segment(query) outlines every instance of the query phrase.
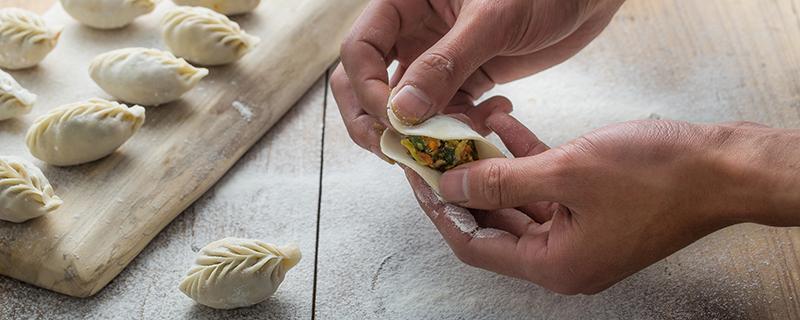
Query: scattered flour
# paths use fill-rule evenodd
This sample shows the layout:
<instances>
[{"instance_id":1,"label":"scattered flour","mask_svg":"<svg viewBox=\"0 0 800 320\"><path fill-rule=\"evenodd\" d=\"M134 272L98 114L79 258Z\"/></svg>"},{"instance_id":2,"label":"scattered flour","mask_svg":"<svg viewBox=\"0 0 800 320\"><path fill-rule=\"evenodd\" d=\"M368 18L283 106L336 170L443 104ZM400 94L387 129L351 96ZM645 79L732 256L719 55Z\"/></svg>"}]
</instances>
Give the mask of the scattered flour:
<instances>
[{"instance_id":1,"label":"scattered flour","mask_svg":"<svg viewBox=\"0 0 800 320\"><path fill-rule=\"evenodd\" d=\"M462 232L468 234L472 234L478 230L479 228L476 221L474 217L467 209L453 205L447 204L444 208L444 213L447 218Z\"/></svg>"},{"instance_id":2,"label":"scattered flour","mask_svg":"<svg viewBox=\"0 0 800 320\"><path fill-rule=\"evenodd\" d=\"M234 101L232 104L233 108L235 108L246 122L251 122L254 114L253 113L252 109L247 105L239 101Z\"/></svg>"},{"instance_id":3,"label":"scattered flour","mask_svg":"<svg viewBox=\"0 0 800 320\"><path fill-rule=\"evenodd\" d=\"M499 237L502 235L508 233L506 232L501 230L490 228L481 228L474 233L474 238L480 239L495 238Z\"/></svg>"}]
</instances>

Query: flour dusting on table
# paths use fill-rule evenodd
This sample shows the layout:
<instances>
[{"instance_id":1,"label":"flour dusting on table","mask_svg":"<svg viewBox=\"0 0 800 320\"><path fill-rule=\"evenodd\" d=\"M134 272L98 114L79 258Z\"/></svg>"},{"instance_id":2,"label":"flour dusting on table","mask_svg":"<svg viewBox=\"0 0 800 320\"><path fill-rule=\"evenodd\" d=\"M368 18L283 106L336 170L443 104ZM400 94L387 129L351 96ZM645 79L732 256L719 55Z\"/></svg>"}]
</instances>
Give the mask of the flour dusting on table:
<instances>
[{"instance_id":1,"label":"flour dusting on table","mask_svg":"<svg viewBox=\"0 0 800 320\"><path fill-rule=\"evenodd\" d=\"M252 109L247 105L239 101L234 101L232 104L233 108L237 110L245 121L247 122L251 122L254 114L253 113Z\"/></svg>"}]
</instances>

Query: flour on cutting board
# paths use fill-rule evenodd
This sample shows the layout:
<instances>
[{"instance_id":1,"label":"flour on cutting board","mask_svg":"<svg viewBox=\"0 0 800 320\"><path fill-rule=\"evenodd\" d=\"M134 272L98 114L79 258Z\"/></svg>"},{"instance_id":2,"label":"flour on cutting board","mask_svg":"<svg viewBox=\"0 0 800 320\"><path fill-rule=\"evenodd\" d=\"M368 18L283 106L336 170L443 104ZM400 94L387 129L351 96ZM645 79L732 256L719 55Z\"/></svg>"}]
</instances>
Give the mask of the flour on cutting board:
<instances>
[{"instance_id":1,"label":"flour on cutting board","mask_svg":"<svg viewBox=\"0 0 800 320\"><path fill-rule=\"evenodd\" d=\"M237 100L232 103L233 108L237 110L245 121L248 122L252 121L253 115L254 115L252 109L246 104Z\"/></svg>"}]
</instances>

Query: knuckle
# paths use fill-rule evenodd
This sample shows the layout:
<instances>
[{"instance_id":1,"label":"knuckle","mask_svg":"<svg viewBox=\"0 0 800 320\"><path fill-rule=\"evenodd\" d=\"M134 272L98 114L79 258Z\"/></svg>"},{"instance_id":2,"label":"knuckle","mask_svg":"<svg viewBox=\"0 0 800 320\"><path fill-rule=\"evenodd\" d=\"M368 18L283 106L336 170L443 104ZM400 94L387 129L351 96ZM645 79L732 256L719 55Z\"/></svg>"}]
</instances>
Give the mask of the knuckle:
<instances>
[{"instance_id":1,"label":"knuckle","mask_svg":"<svg viewBox=\"0 0 800 320\"><path fill-rule=\"evenodd\" d=\"M491 161L483 170L482 175L483 176L482 183L479 184L479 195L485 199L488 205L495 207L499 207L508 202L507 199L504 199L505 195L504 190L504 183L506 182L507 170L506 171L507 166L501 164L495 161Z\"/></svg>"},{"instance_id":2,"label":"knuckle","mask_svg":"<svg viewBox=\"0 0 800 320\"><path fill-rule=\"evenodd\" d=\"M436 80L447 81L455 79L456 69L456 65L454 60L448 54L435 52L431 52L425 54L418 60L423 70L424 74L432 74L439 78Z\"/></svg>"}]
</instances>

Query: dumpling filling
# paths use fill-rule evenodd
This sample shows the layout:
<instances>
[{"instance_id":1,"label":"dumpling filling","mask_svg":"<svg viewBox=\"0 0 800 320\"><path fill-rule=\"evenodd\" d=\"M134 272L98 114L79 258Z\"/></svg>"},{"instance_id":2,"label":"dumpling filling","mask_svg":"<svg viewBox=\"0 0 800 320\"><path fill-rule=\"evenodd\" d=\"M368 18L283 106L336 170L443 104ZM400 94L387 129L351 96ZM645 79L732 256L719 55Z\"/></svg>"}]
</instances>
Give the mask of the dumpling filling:
<instances>
[{"instance_id":1,"label":"dumpling filling","mask_svg":"<svg viewBox=\"0 0 800 320\"><path fill-rule=\"evenodd\" d=\"M401 141L401 143L416 162L420 164L442 172L446 171L460 165L478 160L478 153L474 141L469 139L457 140L441 140L429 137L421 136L406 136Z\"/></svg>"}]
</instances>

